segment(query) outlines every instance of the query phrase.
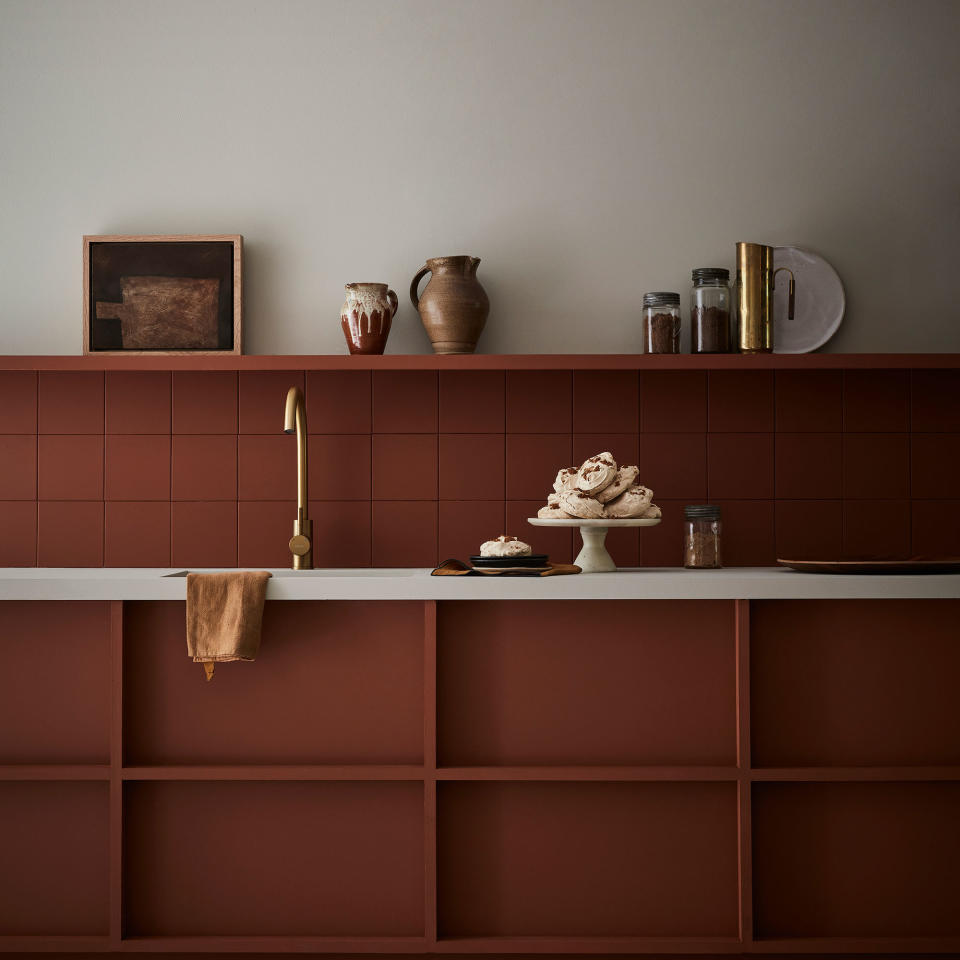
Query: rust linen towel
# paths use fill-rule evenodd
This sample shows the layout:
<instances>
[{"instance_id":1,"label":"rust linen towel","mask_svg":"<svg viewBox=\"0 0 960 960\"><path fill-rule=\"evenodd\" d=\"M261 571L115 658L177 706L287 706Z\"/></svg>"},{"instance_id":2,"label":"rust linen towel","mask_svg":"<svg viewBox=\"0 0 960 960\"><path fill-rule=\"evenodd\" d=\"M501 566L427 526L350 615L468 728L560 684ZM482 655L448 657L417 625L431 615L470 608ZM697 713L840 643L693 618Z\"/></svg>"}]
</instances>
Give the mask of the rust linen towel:
<instances>
[{"instance_id":1,"label":"rust linen towel","mask_svg":"<svg viewBox=\"0 0 960 960\"><path fill-rule=\"evenodd\" d=\"M188 655L196 662L203 662L208 681L212 676L214 663L237 660L254 660L260 646L262 620L267 582L272 575L266 571L232 571L224 573L204 574L187 573L186 623Z\"/></svg>"}]
</instances>

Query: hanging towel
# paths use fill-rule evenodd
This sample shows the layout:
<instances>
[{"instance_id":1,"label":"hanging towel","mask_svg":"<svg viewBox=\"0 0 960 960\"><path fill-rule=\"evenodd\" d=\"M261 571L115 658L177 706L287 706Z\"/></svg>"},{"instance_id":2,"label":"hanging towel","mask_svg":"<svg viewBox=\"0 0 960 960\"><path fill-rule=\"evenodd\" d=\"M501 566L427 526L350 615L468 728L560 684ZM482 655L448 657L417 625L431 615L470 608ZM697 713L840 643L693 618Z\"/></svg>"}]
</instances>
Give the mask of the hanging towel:
<instances>
[{"instance_id":1,"label":"hanging towel","mask_svg":"<svg viewBox=\"0 0 960 960\"><path fill-rule=\"evenodd\" d=\"M206 574L187 573L186 623L188 655L196 662L202 663L208 680L212 679L214 663L237 660L254 660L260 646L262 620L267 582L272 575L266 571L233 571L224 573Z\"/></svg>"}]
</instances>

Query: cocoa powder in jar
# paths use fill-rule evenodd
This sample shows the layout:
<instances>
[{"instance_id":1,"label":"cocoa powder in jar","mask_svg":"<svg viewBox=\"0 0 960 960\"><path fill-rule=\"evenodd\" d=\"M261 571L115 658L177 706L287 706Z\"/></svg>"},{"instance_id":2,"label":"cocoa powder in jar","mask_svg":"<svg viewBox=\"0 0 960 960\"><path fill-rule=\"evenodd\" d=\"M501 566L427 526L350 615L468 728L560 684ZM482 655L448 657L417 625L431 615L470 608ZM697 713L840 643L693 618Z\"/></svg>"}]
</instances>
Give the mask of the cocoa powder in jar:
<instances>
[{"instance_id":1,"label":"cocoa powder in jar","mask_svg":"<svg viewBox=\"0 0 960 960\"><path fill-rule=\"evenodd\" d=\"M657 313L644 315L642 328L643 338L643 352L655 354L675 354L679 352L679 325L678 318L673 313Z\"/></svg>"},{"instance_id":2,"label":"cocoa powder in jar","mask_svg":"<svg viewBox=\"0 0 960 960\"><path fill-rule=\"evenodd\" d=\"M730 353L730 313L715 306L704 307L696 306L691 309L692 353Z\"/></svg>"}]
</instances>

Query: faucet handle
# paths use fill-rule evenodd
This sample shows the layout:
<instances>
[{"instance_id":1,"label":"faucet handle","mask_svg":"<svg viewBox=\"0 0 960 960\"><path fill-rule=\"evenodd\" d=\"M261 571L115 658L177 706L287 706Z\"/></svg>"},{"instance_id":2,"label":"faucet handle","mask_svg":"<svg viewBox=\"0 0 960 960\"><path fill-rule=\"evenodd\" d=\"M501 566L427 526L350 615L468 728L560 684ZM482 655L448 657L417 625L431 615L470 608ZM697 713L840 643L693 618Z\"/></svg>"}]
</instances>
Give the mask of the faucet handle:
<instances>
[{"instance_id":1,"label":"faucet handle","mask_svg":"<svg viewBox=\"0 0 960 960\"><path fill-rule=\"evenodd\" d=\"M309 538L302 534L295 534L289 541L288 545L291 552L294 556L301 557L306 555L310 552L311 546L311 542Z\"/></svg>"}]
</instances>

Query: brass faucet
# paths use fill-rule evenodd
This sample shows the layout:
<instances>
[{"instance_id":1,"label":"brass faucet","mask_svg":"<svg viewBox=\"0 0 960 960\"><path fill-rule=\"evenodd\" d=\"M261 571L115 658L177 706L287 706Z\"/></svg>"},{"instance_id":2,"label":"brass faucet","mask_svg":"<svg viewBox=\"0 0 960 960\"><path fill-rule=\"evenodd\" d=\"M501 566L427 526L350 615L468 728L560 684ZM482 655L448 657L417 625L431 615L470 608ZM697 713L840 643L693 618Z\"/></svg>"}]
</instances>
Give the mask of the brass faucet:
<instances>
[{"instance_id":1,"label":"brass faucet","mask_svg":"<svg viewBox=\"0 0 960 960\"><path fill-rule=\"evenodd\" d=\"M302 391L296 386L291 386L288 391L285 404L284 423L284 433L289 434L295 433L297 441L297 516L294 522L293 535L288 544L292 555L292 566L294 570L312 569L312 524L308 517L307 438L305 403Z\"/></svg>"}]
</instances>

